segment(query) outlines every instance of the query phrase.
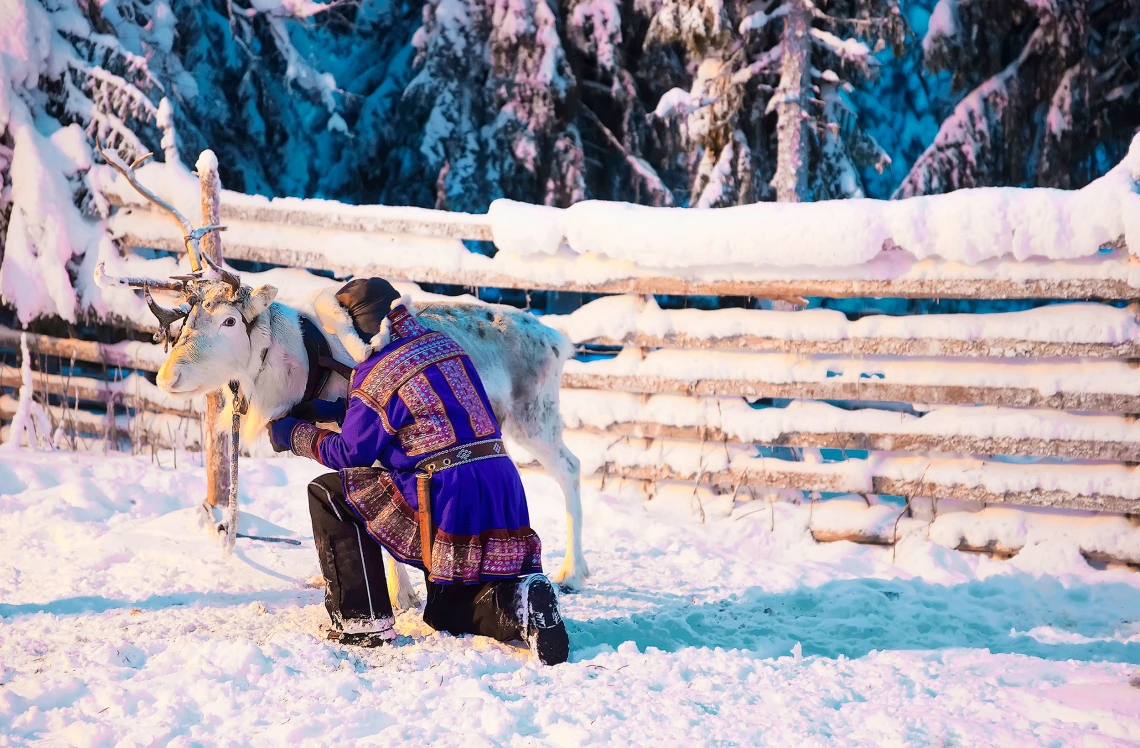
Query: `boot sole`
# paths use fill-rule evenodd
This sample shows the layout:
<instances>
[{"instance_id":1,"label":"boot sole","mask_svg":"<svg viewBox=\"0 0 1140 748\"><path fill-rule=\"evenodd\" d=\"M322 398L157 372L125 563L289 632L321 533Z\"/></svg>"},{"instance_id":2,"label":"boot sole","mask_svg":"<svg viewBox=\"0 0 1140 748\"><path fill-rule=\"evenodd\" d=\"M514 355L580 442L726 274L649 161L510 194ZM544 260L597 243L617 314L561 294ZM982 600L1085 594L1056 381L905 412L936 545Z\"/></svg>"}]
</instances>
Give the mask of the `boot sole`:
<instances>
[{"instance_id":1,"label":"boot sole","mask_svg":"<svg viewBox=\"0 0 1140 748\"><path fill-rule=\"evenodd\" d=\"M391 644L394 637L371 633L345 633L333 630L326 633L326 641L348 646L358 646L364 648L375 648Z\"/></svg>"},{"instance_id":2,"label":"boot sole","mask_svg":"<svg viewBox=\"0 0 1140 748\"><path fill-rule=\"evenodd\" d=\"M567 661L569 653L569 643L568 634L557 604L557 595L551 582L546 577L541 577L531 582L527 589L527 641L532 651L544 665L557 665ZM551 623L550 618L557 619ZM538 623L544 624L541 628Z\"/></svg>"}]
</instances>

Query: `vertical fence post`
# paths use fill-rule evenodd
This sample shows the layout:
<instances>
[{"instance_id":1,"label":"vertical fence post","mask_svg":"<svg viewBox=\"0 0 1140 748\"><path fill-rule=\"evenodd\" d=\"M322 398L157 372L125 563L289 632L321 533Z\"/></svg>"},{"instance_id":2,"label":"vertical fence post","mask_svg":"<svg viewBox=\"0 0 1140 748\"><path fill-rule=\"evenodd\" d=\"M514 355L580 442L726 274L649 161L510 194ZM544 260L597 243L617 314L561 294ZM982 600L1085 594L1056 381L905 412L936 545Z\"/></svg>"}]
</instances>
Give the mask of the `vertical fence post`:
<instances>
[{"instance_id":1,"label":"vertical fence post","mask_svg":"<svg viewBox=\"0 0 1140 748\"><path fill-rule=\"evenodd\" d=\"M228 462L228 429L218 430L217 425L224 406L223 394L220 390L207 394L203 419L204 441L203 448L207 487L206 502L212 506L224 505L228 498L230 474ZM201 226L220 224L220 181L216 156L211 150L204 150L196 163L201 187ZM218 263L223 261L221 233L215 230L206 234L201 240L200 249Z\"/></svg>"}]
</instances>

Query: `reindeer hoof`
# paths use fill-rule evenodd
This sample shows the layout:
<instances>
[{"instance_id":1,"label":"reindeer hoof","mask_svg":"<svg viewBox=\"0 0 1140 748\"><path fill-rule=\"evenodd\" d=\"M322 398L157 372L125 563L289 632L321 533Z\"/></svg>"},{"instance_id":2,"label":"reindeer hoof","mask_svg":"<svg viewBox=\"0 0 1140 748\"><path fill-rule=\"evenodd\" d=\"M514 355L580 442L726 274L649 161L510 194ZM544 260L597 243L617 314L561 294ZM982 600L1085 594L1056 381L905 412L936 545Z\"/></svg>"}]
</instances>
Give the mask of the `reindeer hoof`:
<instances>
[{"instance_id":1,"label":"reindeer hoof","mask_svg":"<svg viewBox=\"0 0 1140 748\"><path fill-rule=\"evenodd\" d=\"M405 593L402 589L396 600L396 609L399 611L410 610L414 610L419 608L422 602L414 589L410 589Z\"/></svg>"},{"instance_id":2,"label":"reindeer hoof","mask_svg":"<svg viewBox=\"0 0 1140 748\"><path fill-rule=\"evenodd\" d=\"M581 590L585 585L585 581L590 574L588 567L584 558L574 561L568 557L564 561L560 570L549 578L564 592L571 593Z\"/></svg>"}]
</instances>

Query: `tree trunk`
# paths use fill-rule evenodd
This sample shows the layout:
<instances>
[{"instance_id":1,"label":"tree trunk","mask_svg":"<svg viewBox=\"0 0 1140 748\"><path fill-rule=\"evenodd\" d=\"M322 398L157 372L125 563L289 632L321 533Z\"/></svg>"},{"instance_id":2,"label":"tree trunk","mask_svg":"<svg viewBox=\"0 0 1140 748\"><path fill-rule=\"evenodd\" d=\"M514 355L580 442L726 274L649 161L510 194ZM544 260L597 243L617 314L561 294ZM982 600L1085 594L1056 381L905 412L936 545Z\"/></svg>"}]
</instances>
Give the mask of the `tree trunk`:
<instances>
[{"instance_id":1,"label":"tree trunk","mask_svg":"<svg viewBox=\"0 0 1140 748\"><path fill-rule=\"evenodd\" d=\"M206 395L204 422L204 443L203 448L207 487L206 502L212 506L225 505L228 499L230 477L228 429L219 431L217 427L225 403L221 390ZM218 175L217 159L211 150L202 151L196 165L201 185L202 226L220 224L220 179ZM201 240L200 249L218 263L222 262L221 232L215 231L206 234Z\"/></svg>"},{"instance_id":2,"label":"tree trunk","mask_svg":"<svg viewBox=\"0 0 1140 748\"><path fill-rule=\"evenodd\" d=\"M782 38L781 79L774 98L778 117L777 132L777 167L772 182L779 202L800 202L808 199L807 177L808 163L807 116L805 110L809 82L811 39L809 33L810 13L801 0L787 0L789 10L786 16Z\"/></svg>"}]
</instances>

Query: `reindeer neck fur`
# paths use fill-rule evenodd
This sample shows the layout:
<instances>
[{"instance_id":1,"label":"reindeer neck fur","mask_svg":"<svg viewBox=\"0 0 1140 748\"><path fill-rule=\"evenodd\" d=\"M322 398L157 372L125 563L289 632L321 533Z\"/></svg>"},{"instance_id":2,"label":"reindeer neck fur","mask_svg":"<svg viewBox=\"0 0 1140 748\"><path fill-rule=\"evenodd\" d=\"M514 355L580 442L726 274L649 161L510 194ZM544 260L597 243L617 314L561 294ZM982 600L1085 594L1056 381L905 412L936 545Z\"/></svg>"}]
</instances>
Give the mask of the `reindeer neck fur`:
<instances>
[{"instance_id":1,"label":"reindeer neck fur","mask_svg":"<svg viewBox=\"0 0 1140 748\"><path fill-rule=\"evenodd\" d=\"M249 324L251 354L246 370L234 373L242 396L248 400L248 407L243 428L243 439L248 442L260 435L268 421L285 415L291 407L302 399L307 381L308 363L303 339L299 312L293 308L274 302Z\"/></svg>"},{"instance_id":2,"label":"reindeer neck fur","mask_svg":"<svg viewBox=\"0 0 1140 748\"><path fill-rule=\"evenodd\" d=\"M275 301L250 323L251 354L246 370L236 374L242 396L249 400L242 437L248 443L257 438L270 420L283 416L304 397L308 374L308 360L301 327L300 311ZM335 358L352 360L353 364L360 364L387 344L390 334L390 322L385 318L379 333L367 342L357 336L350 317L331 292L325 291L318 295L314 303L314 320L330 344ZM326 397L347 397L348 383L333 376L324 393ZM404 296L395 304L402 305L415 316L416 310L409 296Z\"/></svg>"}]
</instances>

